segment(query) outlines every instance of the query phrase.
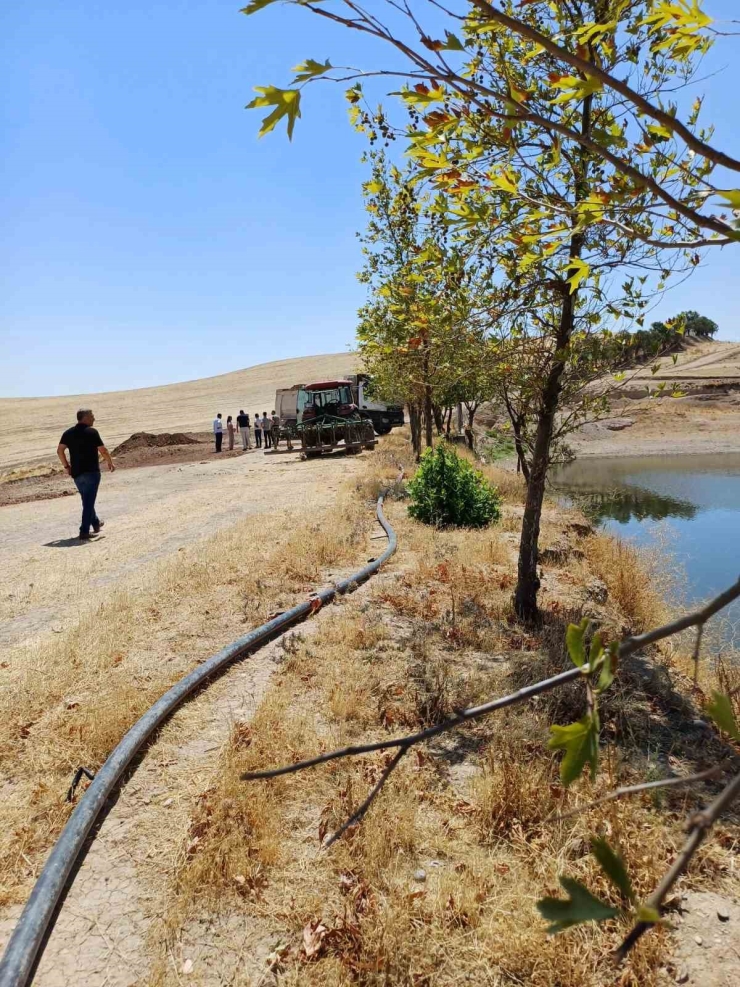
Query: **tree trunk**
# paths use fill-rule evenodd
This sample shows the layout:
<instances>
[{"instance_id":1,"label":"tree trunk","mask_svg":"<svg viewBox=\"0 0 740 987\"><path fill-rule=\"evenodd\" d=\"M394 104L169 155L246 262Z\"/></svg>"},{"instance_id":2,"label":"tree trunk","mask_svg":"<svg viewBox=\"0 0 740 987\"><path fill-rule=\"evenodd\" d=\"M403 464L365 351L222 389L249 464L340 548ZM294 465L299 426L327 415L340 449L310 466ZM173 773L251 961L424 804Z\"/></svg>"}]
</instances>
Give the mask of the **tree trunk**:
<instances>
[{"instance_id":1,"label":"tree trunk","mask_svg":"<svg viewBox=\"0 0 740 987\"><path fill-rule=\"evenodd\" d=\"M421 416L419 406L413 403L409 403L409 419L411 434L412 446L416 461L420 461L421 451Z\"/></svg>"},{"instance_id":2,"label":"tree trunk","mask_svg":"<svg viewBox=\"0 0 740 987\"><path fill-rule=\"evenodd\" d=\"M444 424L444 410L434 403L432 409L437 435L440 436L443 434Z\"/></svg>"},{"instance_id":3,"label":"tree trunk","mask_svg":"<svg viewBox=\"0 0 740 987\"><path fill-rule=\"evenodd\" d=\"M471 404L466 403L466 408L468 416L468 424L465 430L465 435L468 446L472 452L474 449L474 434L473 427L475 415L477 411L478 405L477 403Z\"/></svg>"},{"instance_id":4,"label":"tree trunk","mask_svg":"<svg viewBox=\"0 0 740 987\"><path fill-rule=\"evenodd\" d=\"M538 615L537 594L540 583L537 571L540 524L554 423L558 405L561 386L560 381L565 368L565 358L554 360L547 377L543 392L528 483L519 550L518 577L514 600L515 610L520 619L529 622L534 621ZM563 352L569 341L572 333L574 320L573 295L564 296L556 347L557 352Z\"/></svg>"},{"instance_id":5,"label":"tree trunk","mask_svg":"<svg viewBox=\"0 0 740 987\"><path fill-rule=\"evenodd\" d=\"M430 384L425 385L424 408L425 442L427 448L432 448L433 444L433 429L434 423L432 393L432 388Z\"/></svg>"},{"instance_id":6,"label":"tree trunk","mask_svg":"<svg viewBox=\"0 0 740 987\"><path fill-rule=\"evenodd\" d=\"M561 379L566 367L567 353L574 327L577 292L570 289L570 285L564 280L560 320L554 343L554 355L542 392L522 525L518 564L518 579L514 597L515 610L520 619L530 622L538 617L537 596L540 583L537 572L539 531L546 479L550 461L550 448L561 389ZM588 150L581 148L579 161L580 169L576 174L575 203L581 202L588 194ZM591 129L591 108L592 98L589 94L582 103L581 132L587 136ZM571 261L580 258L585 240L580 232L571 236L569 256Z\"/></svg>"},{"instance_id":7,"label":"tree trunk","mask_svg":"<svg viewBox=\"0 0 740 987\"><path fill-rule=\"evenodd\" d=\"M446 420L445 433L447 438L449 439L451 434L451 425L452 419L453 409L450 405L450 407L446 409Z\"/></svg>"}]
</instances>

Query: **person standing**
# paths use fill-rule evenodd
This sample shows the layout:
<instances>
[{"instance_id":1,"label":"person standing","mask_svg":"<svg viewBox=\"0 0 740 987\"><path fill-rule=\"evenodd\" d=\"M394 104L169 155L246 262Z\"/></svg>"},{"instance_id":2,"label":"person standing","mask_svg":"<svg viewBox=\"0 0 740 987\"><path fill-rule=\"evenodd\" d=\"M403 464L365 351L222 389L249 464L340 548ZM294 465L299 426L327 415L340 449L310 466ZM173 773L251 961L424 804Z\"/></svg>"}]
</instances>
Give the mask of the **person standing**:
<instances>
[{"instance_id":1,"label":"person standing","mask_svg":"<svg viewBox=\"0 0 740 987\"><path fill-rule=\"evenodd\" d=\"M256 448L261 448L262 444L262 422L258 412L254 417L254 422L255 442Z\"/></svg>"},{"instance_id":2,"label":"person standing","mask_svg":"<svg viewBox=\"0 0 740 987\"><path fill-rule=\"evenodd\" d=\"M263 411L262 416L262 425L264 441L264 445L266 449L271 448L271 421L267 416L266 411Z\"/></svg>"},{"instance_id":3,"label":"person standing","mask_svg":"<svg viewBox=\"0 0 740 987\"><path fill-rule=\"evenodd\" d=\"M62 434L57 450L57 454L67 473L74 481L82 500L82 514L79 537L82 541L91 539L90 528L97 534L105 523L96 515L95 504L101 478L99 459L99 455L103 456L111 473L115 470L115 466L107 449L98 431L93 427L95 419L91 409L80 409L77 413L77 424L68 429ZM66 455L69 451L69 462Z\"/></svg>"},{"instance_id":4,"label":"person standing","mask_svg":"<svg viewBox=\"0 0 740 987\"><path fill-rule=\"evenodd\" d=\"M250 422L249 415L242 409L237 417L237 431L241 432L242 446L244 451L251 449L250 430Z\"/></svg>"},{"instance_id":5,"label":"person standing","mask_svg":"<svg viewBox=\"0 0 740 987\"><path fill-rule=\"evenodd\" d=\"M277 449L279 445L280 433L280 419L273 409L271 416L271 437L273 448Z\"/></svg>"},{"instance_id":6,"label":"person standing","mask_svg":"<svg viewBox=\"0 0 740 987\"><path fill-rule=\"evenodd\" d=\"M223 427L222 414L219 412L213 422L213 431L215 439L215 449L216 453L220 453L222 451L223 431Z\"/></svg>"},{"instance_id":7,"label":"person standing","mask_svg":"<svg viewBox=\"0 0 740 987\"><path fill-rule=\"evenodd\" d=\"M233 451L234 447L234 441L235 429L233 421L233 418L230 414L227 418L228 447L229 451Z\"/></svg>"}]
</instances>

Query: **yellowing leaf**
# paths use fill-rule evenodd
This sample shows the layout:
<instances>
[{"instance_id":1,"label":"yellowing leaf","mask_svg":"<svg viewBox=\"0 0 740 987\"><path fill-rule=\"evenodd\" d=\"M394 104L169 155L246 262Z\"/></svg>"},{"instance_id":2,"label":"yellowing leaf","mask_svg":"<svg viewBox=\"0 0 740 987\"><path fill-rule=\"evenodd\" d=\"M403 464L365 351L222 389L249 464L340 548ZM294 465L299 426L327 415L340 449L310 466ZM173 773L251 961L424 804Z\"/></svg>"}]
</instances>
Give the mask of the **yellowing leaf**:
<instances>
[{"instance_id":1,"label":"yellowing leaf","mask_svg":"<svg viewBox=\"0 0 740 987\"><path fill-rule=\"evenodd\" d=\"M577 289L579 285L590 273L590 266L584 261L579 258L574 258L569 262L567 270L572 272L566 281L570 286L570 293L573 294Z\"/></svg>"},{"instance_id":2,"label":"yellowing leaf","mask_svg":"<svg viewBox=\"0 0 740 987\"><path fill-rule=\"evenodd\" d=\"M275 108L268 116L263 119L259 133L260 137L272 131L283 117L287 117L287 134L291 140L296 119L300 117L300 92L296 90L283 90L273 86L266 87L255 87L255 91L262 93L247 105L246 109L274 106Z\"/></svg>"},{"instance_id":3,"label":"yellowing leaf","mask_svg":"<svg viewBox=\"0 0 740 987\"><path fill-rule=\"evenodd\" d=\"M291 69L297 74L294 79L294 83L301 83L322 75L333 68L328 59L324 63L320 63L312 59L308 59Z\"/></svg>"}]
</instances>

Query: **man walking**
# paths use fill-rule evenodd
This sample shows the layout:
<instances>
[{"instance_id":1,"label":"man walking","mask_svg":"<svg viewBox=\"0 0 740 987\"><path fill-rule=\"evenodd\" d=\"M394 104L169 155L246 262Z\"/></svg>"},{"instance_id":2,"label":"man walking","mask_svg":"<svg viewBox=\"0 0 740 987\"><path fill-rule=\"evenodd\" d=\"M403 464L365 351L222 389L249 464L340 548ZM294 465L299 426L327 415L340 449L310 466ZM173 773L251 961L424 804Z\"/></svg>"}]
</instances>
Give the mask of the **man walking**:
<instances>
[{"instance_id":1,"label":"man walking","mask_svg":"<svg viewBox=\"0 0 740 987\"><path fill-rule=\"evenodd\" d=\"M101 478L99 460L99 454L103 456L111 473L116 469L99 433L93 426L95 418L91 409L80 409L77 413L77 424L66 430L61 437L57 450L57 454L66 471L73 479L82 499L82 516L79 536L82 541L91 539L90 527L97 535L104 523L98 517L94 508ZM68 450L70 458L68 462L66 454Z\"/></svg>"},{"instance_id":2,"label":"man walking","mask_svg":"<svg viewBox=\"0 0 740 987\"><path fill-rule=\"evenodd\" d=\"M213 430L215 438L215 449L216 453L220 453L222 448L223 434L223 427L222 414L219 412L213 422Z\"/></svg>"},{"instance_id":3,"label":"man walking","mask_svg":"<svg viewBox=\"0 0 740 987\"><path fill-rule=\"evenodd\" d=\"M237 417L237 429L241 434L243 450L244 451L251 449L250 429L250 422L249 415L242 409Z\"/></svg>"}]
</instances>

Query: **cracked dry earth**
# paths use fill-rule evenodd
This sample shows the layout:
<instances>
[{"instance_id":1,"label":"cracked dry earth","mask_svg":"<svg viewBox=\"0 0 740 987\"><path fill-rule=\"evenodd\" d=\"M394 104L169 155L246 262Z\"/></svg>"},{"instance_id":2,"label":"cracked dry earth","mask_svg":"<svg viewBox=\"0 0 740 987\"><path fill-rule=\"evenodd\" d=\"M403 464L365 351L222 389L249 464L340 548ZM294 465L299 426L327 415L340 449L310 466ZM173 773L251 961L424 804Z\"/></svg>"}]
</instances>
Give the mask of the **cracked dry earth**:
<instances>
[{"instance_id":1,"label":"cracked dry earth","mask_svg":"<svg viewBox=\"0 0 740 987\"><path fill-rule=\"evenodd\" d=\"M248 721L258 706L283 654L281 637L228 670L213 685L177 711L125 781L98 830L72 884L33 980L36 987L131 987L149 982L154 950L158 947L157 925L169 907L165 892L171 885L172 869L188 828L194 802L208 784L235 721ZM203 983L226 984L235 965L264 969L264 948L250 938L250 932L240 921L239 928L187 929L178 944L178 955L167 956L178 976L196 961L200 970L212 972ZM23 907L15 906L0 914L0 953L4 948ZM304 637L313 634L342 602L336 602L299 627ZM353 569L325 573L327 584L351 573ZM376 554L383 542L374 535L369 554Z\"/></svg>"}]
</instances>

